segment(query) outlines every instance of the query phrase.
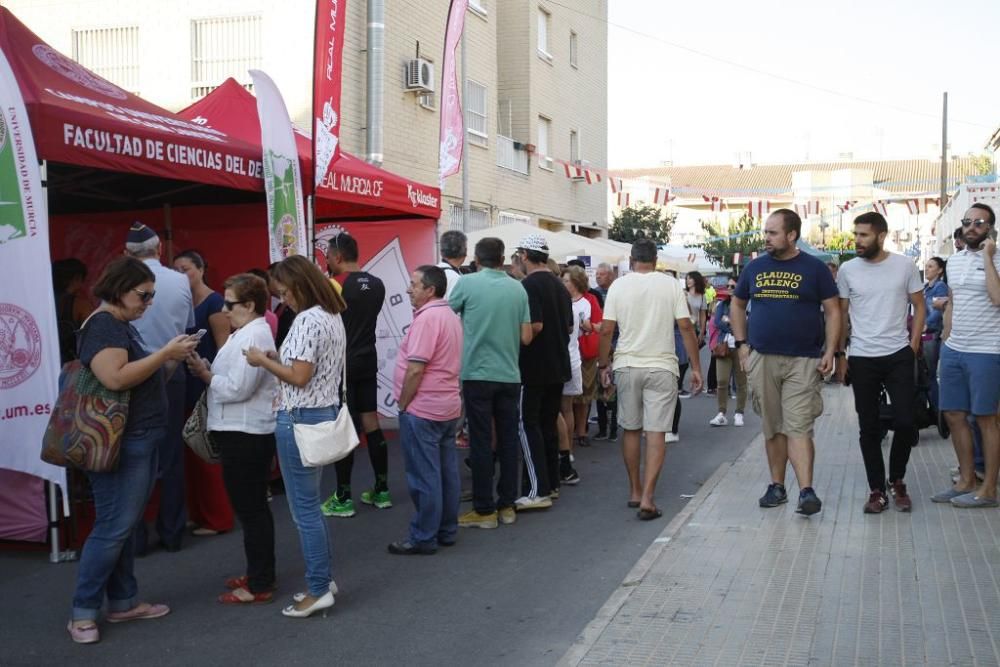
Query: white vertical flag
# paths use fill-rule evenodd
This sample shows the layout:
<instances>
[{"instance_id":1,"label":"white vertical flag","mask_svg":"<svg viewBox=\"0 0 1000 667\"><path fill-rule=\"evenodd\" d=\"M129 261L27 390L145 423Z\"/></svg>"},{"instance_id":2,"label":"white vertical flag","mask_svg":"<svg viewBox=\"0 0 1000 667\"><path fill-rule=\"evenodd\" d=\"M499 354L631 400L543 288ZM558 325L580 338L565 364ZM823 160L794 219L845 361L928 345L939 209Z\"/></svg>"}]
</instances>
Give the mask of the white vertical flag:
<instances>
[{"instance_id":1,"label":"white vertical flag","mask_svg":"<svg viewBox=\"0 0 1000 667\"><path fill-rule=\"evenodd\" d=\"M267 196L269 247L270 260L274 262L295 254L311 257L307 244L301 175L298 153L288 112L280 92L270 77L261 70L249 70L256 95L261 129L265 191Z\"/></svg>"},{"instance_id":2,"label":"white vertical flag","mask_svg":"<svg viewBox=\"0 0 1000 667\"><path fill-rule=\"evenodd\" d=\"M52 281L46 194L42 188L35 146L21 92L5 54L0 51L0 272L0 424L0 467L32 474L65 487L65 470L40 461L41 443L58 390L60 360Z\"/></svg>"}]
</instances>

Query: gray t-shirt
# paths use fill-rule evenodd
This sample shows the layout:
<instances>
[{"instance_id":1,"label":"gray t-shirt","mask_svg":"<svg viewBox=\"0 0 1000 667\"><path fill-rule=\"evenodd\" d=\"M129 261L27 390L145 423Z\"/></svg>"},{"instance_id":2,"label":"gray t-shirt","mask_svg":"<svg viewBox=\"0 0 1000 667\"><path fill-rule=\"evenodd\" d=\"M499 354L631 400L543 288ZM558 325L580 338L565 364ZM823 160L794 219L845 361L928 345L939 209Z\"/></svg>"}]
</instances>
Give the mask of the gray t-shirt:
<instances>
[{"instance_id":1,"label":"gray t-shirt","mask_svg":"<svg viewBox=\"0 0 1000 667\"><path fill-rule=\"evenodd\" d=\"M839 269L837 282L840 298L850 299L851 341L850 357L883 357L896 353L909 344L909 336L907 324L911 294L920 294L922 299L922 282L916 267L912 260L901 255L890 253L886 259L880 262L874 262L858 257L843 264Z\"/></svg>"}]
</instances>

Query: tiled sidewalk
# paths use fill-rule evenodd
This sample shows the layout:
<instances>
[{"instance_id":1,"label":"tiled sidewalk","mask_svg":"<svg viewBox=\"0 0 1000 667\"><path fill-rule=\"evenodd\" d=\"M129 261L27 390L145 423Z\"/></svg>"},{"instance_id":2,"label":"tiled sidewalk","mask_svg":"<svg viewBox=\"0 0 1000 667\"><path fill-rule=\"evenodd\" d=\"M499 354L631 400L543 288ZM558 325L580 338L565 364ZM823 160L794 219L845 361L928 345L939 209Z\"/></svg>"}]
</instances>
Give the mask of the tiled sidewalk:
<instances>
[{"instance_id":1,"label":"tiled sidewalk","mask_svg":"<svg viewBox=\"0 0 1000 667\"><path fill-rule=\"evenodd\" d=\"M948 485L948 469L955 464L950 442L940 440L932 429L924 430L911 459L907 480L914 507L911 515L889 510L878 516L861 513L867 493L851 390L833 385L825 390L826 411L817 425L816 489L825 504L822 513L809 519L793 514L798 490L789 469L789 505L774 509L762 510L756 504L768 481L762 438L758 438L734 465L721 469L662 534L562 660L564 665L1000 665L1000 513L996 510L962 510L930 503L929 496Z\"/></svg>"}]
</instances>

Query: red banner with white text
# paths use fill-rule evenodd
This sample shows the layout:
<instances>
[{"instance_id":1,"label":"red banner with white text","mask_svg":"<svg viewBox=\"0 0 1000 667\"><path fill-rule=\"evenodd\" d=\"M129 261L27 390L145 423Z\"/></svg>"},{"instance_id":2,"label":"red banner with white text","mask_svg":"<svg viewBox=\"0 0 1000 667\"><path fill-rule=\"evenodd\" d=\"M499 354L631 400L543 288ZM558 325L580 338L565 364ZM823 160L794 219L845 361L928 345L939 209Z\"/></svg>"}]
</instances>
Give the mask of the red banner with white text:
<instances>
[{"instance_id":1,"label":"red banner with white text","mask_svg":"<svg viewBox=\"0 0 1000 667\"><path fill-rule=\"evenodd\" d=\"M340 148L339 144L342 76L342 60L347 0L317 0L313 86L313 144L314 186L311 193L324 181L331 166L339 156Z\"/></svg>"}]
</instances>

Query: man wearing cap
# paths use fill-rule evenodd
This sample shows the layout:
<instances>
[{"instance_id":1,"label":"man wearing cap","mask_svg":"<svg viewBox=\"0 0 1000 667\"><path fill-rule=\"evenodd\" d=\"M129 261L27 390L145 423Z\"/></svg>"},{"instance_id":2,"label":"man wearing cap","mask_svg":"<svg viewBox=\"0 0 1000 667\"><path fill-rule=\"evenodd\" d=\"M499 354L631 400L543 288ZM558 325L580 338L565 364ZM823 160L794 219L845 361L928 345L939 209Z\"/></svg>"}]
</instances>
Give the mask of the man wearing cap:
<instances>
[{"instance_id":1,"label":"man wearing cap","mask_svg":"<svg viewBox=\"0 0 1000 667\"><path fill-rule=\"evenodd\" d=\"M513 257L514 263L525 276L521 283L528 296L533 339L528 345L522 346L519 361L522 386L521 405L522 431L521 435L525 474L522 484L522 497L517 500L517 510L539 509L551 506L551 495L556 494L560 488L559 449L557 424L561 406L563 385L571 378L571 371L568 344L573 325L572 301L568 291L560 279L548 269L549 251L545 237L532 233L521 240Z\"/></svg>"},{"instance_id":2,"label":"man wearing cap","mask_svg":"<svg viewBox=\"0 0 1000 667\"><path fill-rule=\"evenodd\" d=\"M160 238L151 228L138 221L132 224L127 236L124 254L137 258L149 266L155 277L155 302L134 325L151 351L157 349L195 325L192 297L188 277L163 265L160 261L162 250ZM166 437L158 449L160 489L156 526L160 542L168 551L180 550L186 522L182 431L184 423L185 395L186 382L184 373L178 369L168 380L168 423ZM140 555L145 553L147 546L147 534L145 522L140 522L136 534L136 549Z\"/></svg>"}]
</instances>

